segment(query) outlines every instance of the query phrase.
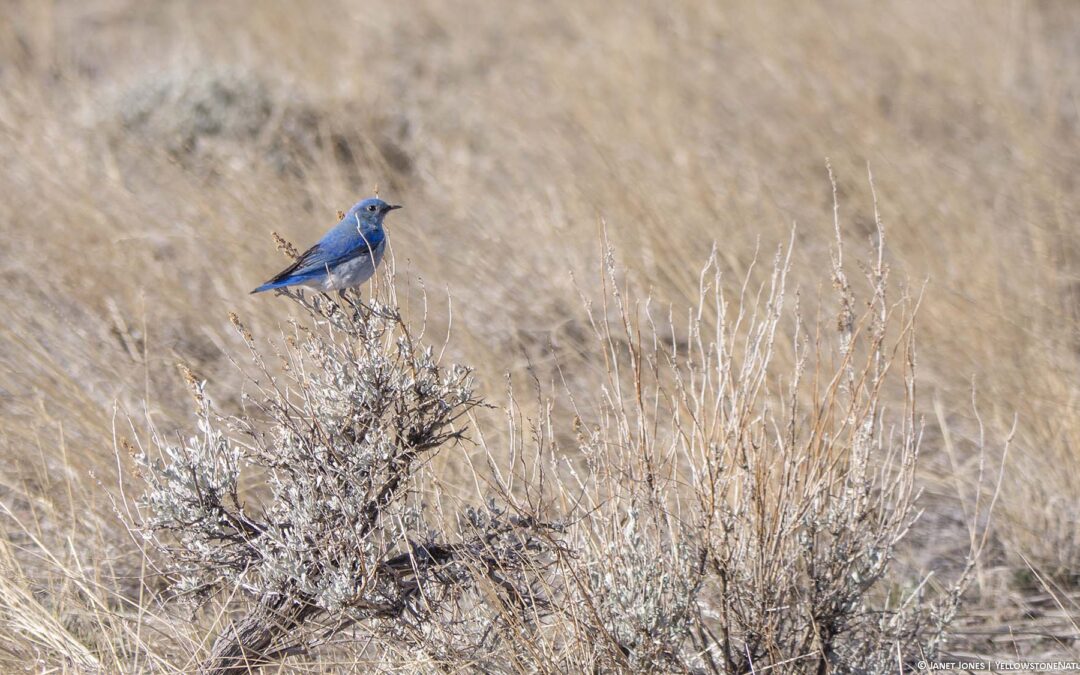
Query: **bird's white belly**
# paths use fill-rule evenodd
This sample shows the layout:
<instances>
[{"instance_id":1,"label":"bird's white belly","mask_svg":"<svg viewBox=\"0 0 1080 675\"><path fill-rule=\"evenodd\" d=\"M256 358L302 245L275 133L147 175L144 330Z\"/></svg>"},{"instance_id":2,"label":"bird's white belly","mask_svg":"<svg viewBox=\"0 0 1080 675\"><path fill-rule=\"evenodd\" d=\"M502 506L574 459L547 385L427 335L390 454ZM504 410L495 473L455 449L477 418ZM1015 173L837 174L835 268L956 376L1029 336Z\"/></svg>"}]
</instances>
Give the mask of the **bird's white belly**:
<instances>
[{"instance_id":1,"label":"bird's white belly","mask_svg":"<svg viewBox=\"0 0 1080 675\"><path fill-rule=\"evenodd\" d=\"M339 290L359 286L372 277L383 256L386 245L385 239L371 251L363 253L355 258L340 264L333 268L324 278L310 281L307 285L324 291Z\"/></svg>"}]
</instances>

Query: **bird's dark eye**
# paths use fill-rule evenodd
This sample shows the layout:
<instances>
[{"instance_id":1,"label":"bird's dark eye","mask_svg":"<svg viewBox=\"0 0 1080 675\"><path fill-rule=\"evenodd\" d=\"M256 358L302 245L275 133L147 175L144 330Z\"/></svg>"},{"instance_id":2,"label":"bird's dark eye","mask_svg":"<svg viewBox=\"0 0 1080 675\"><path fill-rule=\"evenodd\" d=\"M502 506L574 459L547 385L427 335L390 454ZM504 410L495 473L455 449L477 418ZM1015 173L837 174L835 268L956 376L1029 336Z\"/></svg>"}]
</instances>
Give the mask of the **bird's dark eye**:
<instances>
[{"instance_id":1,"label":"bird's dark eye","mask_svg":"<svg viewBox=\"0 0 1080 675\"><path fill-rule=\"evenodd\" d=\"M371 212L375 212L377 208L376 205L372 204L367 207L367 211Z\"/></svg>"}]
</instances>

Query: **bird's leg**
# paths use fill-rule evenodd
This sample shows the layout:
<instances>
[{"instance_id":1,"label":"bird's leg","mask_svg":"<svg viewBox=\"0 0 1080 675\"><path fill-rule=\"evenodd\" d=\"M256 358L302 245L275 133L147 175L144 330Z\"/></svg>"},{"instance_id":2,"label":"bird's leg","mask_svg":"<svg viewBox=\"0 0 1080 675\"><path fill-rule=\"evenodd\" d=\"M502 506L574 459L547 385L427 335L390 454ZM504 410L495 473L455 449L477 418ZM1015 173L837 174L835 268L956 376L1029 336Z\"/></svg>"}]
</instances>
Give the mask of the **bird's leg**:
<instances>
[{"instance_id":1,"label":"bird's leg","mask_svg":"<svg viewBox=\"0 0 1080 675\"><path fill-rule=\"evenodd\" d=\"M349 308L354 311L356 310L355 304L352 298L348 288L342 288L338 290L338 298L343 307Z\"/></svg>"},{"instance_id":2,"label":"bird's leg","mask_svg":"<svg viewBox=\"0 0 1080 675\"><path fill-rule=\"evenodd\" d=\"M313 303L320 313L328 318L340 307L336 301L326 292L319 292L316 297L316 302Z\"/></svg>"},{"instance_id":3,"label":"bird's leg","mask_svg":"<svg viewBox=\"0 0 1080 675\"><path fill-rule=\"evenodd\" d=\"M367 304L364 302L362 293L357 289L357 301L359 306L363 308L372 314L377 314L375 307L374 302L371 304ZM375 296L375 292L372 288L371 293L371 300L374 300Z\"/></svg>"},{"instance_id":4,"label":"bird's leg","mask_svg":"<svg viewBox=\"0 0 1080 675\"><path fill-rule=\"evenodd\" d=\"M354 293L351 289L344 289L342 292L343 297L347 298L347 301L352 309L359 314L363 310L368 309L363 300L361 292L357 289Z\"/></svg>"}]
</instances>

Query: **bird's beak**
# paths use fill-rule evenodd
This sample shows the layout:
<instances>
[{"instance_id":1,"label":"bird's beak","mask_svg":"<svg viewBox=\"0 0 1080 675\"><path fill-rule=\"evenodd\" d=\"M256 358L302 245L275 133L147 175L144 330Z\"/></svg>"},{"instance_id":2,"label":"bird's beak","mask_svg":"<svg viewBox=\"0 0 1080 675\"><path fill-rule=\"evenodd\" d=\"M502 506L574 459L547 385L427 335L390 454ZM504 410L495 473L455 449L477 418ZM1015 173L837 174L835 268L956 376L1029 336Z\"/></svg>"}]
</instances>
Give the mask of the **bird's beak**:
<instances>
[{"instance_id":1,"label":"bird's beak","mask_svg":"<svg viewBox=\"0 0 1080 675\"><path fill-rule=\"evenodd\" d=\"M402 208L404 207L401 205L388 205L385 211L389 211Z\"/></svg>"}]
</instances>

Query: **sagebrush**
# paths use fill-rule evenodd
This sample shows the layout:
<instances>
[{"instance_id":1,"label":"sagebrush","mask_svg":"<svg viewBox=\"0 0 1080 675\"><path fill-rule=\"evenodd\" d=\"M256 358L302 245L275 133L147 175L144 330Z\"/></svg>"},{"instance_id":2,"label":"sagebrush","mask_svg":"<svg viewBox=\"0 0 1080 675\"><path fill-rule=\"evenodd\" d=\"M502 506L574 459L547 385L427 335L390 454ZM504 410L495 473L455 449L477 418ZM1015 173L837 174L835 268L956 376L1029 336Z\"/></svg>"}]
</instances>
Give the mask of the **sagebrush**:
<instances>
[{"instance_id":1,"label":"sagebrush","mask_svg":"<svg viewBox=\"0 0 1080 675\"><path fill-rule=\"evenodd\" d=\"M564 388L562 407L542 403L543 417L524 421L512 403L507 412L515 449L508 453L466 433L479 400L468 367L443 364L435 350L414 337L386 278L369 299L283 292L305 311L267 356L236 316L254 370L241 414L217 414L204 383L185 369L196 405L197 432L186 439L154 434L150 449L135 456L147 486L133 524L155 543L177 594L195 601L225 597L245 614L220 633L201 667L210 672L238 672L272 660L329 649L359 660L415 668L513 672L620 671L741 673L781 667L787 672L888 672L936 653L968 579L970 563L953 587L928 599L922 586L882 592L896 547L916 518L915 473L923 432L916 412L914 330L917 301L905 294L892 301L879 223L877 257L864 266L869 297L860 301L845 269L838 227L832 276L839 314L834 325L805 325L798 293L792 301L787 281L792 242L778 250L766 283L728 298L715 252L701 272L699 300L682 321L659 322L625 285L609 248L601 278L602 304L586 313L607 365L603 386L588 393ZM468 464L477 488L474 503L450 509L439 478L422 469L437 451L471 446L483 453L484 465ZM790 370L774 364L780 324L793 321ZM890 411L881 399L886 389L898 390L905 405Z\"/></svg>"}]
</instances>

